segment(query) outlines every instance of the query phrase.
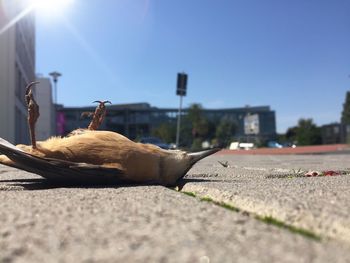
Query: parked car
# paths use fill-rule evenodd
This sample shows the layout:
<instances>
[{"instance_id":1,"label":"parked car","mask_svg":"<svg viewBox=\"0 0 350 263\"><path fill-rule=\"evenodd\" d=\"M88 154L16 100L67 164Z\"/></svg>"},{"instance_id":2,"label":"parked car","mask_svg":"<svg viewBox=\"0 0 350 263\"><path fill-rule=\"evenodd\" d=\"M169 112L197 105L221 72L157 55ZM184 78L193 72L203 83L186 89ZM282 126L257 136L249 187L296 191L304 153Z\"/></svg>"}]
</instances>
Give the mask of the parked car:
<instances>
[{"instance_id":1,"label":"parked car","mask_svg":"<svg viewBox=\"0 0 350 263\"><path fill-rule=\"evenodd\" d=\"M269 148L283 148L283 146L279 143L275 141L269 141L267 145Z\"/></svg>"},{"instance_id":2,"label":"parked car","mask_svg":"<svg viewBox=\"0 0 350 263\"><path fill-rule=\"evenodd\" d=\"M247 150L254 149L255 147L254 143L245 143L235 142L231 142L230 146L229 147L230 150L238 150L242 149Z\"/></svg>"},{"instance_id":3,"label":"parked car","mask_svg":"<svg viewBox=\"0 0 350 263\"><path fill-rule=\"evenodd\" d=\"M168 144L164 142L159 138L155 137L144 137L140 139L140 143L148 144L152 144L157 146L163 149L170 149L172 148L171 145Z\"/></svg>"},{"instance_id":4,"label":"parked car","mask_svg":"<svg viewBox=\"0 0 350 263\"><path fill-rule=\"evenodd\" d=\"M291 147L292 148L296 148L296 144L292 142L285 142L281 145L286 148Z\"/></svg>"}]
</instances>

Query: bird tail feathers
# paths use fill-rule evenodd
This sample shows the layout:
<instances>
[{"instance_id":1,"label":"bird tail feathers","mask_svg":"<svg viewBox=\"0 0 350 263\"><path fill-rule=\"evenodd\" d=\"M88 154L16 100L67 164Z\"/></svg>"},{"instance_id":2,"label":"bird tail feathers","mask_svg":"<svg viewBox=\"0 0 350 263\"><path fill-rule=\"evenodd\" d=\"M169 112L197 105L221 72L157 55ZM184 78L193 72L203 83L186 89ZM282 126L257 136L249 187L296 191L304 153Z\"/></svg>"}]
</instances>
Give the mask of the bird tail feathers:
<instances>
[{"instance_id":1,"label":"bird tail feathers","mask_svg":"<svg viewBox=\"0 0 350 263\"><path fill-rule=\"evenodd\" d=\"M87 184L91 183L95 184L116 183L122 183L127 182L122 170L115 168L106 167L102 165L96 165L85 163L79 163L51 158L43 158L25 152L15 146L4 139L0 138L0 153L6 155L13 163L4 163L4 164L39 175L52 181L64 183L76 183Z\"/></svg>"}]
</instances>

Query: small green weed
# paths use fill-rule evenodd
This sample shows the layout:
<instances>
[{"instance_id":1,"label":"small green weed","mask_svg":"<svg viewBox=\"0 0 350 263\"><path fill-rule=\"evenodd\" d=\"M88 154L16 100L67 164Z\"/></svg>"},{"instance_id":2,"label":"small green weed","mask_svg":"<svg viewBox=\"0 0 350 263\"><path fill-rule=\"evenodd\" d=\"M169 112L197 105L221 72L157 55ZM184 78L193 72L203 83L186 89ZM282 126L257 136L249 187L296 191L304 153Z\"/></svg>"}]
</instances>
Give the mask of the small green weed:
<instances>
[{"instance_id":1,"label":"small green weed","mask_svg":"<svg viewBox=\"0 0 350 263\"><path fill-rule=\"evenodd\" d=\"M276 226L282 228L286 229L294 233L299 234L305 237L310 238L317 241L321 241L321 237L318 235L308 230L301 228L296 227L291 225L289 225L270 216L266 216L264 217L260 216L256 216L257 219L265 223Z\"/></svg>"},{"instance_id":2,"label":"small green weed","mask_svg":"<svg viewBox=\"0 0 350 263\"><path fill-rule=\"evenodd\" d=\"M203 197L200 198L201 201L210 202L214 202L213 199L207 196Z\"/></svg>"},{"instance_id":3,"label":"small green weed","mask_svg":"<svg viewBox=\"0 0 350 263\"><path fill-rule=\"evenodd\" d=\"M196 194L193 192L188 192L182 191L182 193L192 197L196 197Z\"/></svg>"},{"instance_id":4,"label":"small green weed","mask_svg":"<svg viewBox=\"0 0 350 263\"><path fill-rule=\"evenodd\" d=\"M270 216L258 216L259 215L255 216L255 218L260 221L270 225L285 229L293 233L298 234L316 241L321 241L321 237L318 235L308 230L290 225L287 224L281 221ZM234 212L239 212L246 213L249 215L251 214L244 211L242 211L236 207L224 202L220 202L213 200L211 197L207 196L203 196L205 197L200 197L200 201L213 203L214 204ZM192 197L197 197L196 193L192 192L181 191L181 193L185 194Z\"/></svg>"}]
</instances>

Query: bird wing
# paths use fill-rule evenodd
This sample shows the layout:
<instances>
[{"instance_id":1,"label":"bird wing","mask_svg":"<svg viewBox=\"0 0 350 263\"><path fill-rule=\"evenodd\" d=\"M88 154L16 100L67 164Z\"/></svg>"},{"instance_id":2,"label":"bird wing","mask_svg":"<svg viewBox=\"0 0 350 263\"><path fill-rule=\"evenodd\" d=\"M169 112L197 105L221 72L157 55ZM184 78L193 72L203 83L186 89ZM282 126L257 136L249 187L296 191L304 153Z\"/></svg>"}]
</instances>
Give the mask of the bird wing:
<instances>
[{"instance_id":1,"label":"bird wing","mask_svg":"<svg viewBox=\"0 0 350 263\"><path fill-rule=\"evenodd\" d=\"M6 165L37 174L52 181L63 183L81 183L86 184L123 183L127 182L126 178L122 170L115 168L107 167L103 165L96 165L85 163L79 163L51 158L39 157L25 152L5 140L0 137L0 153L5 155L14 163L3 163Z\"/></svg>"}]
</instances>

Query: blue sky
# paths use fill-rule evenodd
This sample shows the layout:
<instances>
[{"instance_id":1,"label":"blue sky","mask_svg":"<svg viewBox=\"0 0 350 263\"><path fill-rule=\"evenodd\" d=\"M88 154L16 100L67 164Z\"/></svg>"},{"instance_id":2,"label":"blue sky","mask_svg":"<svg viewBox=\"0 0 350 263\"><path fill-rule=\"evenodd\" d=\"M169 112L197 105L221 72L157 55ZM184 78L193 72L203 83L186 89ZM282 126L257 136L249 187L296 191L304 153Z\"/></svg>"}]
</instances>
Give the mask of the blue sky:
<instances>
[{"instance_id":1,"label":"blue sky","mask_svg":"<svg viewBox=\"0 0 350 263\"><path fill-rule=\"evenodd\" d=\"M117 104L122 103L147 102L156 107L178 107L179 99L175 94L177 72L185 71L189 75L188 94L184 99L185 107L192 103L200 103L206 108L223 108L268 105L276 112L277 130L282 133L289 127L296 125L299 118L312 118L319 125L339 121L346 91L350 89L350 1L345 0L155 0L76 0L61 14L53 15L37 14L36 66L37 72L46 75L55 69L63 74L58 83L58 102L68 106L85 106L96 100L107 99Z\"/></svg>"}]
</instances>

